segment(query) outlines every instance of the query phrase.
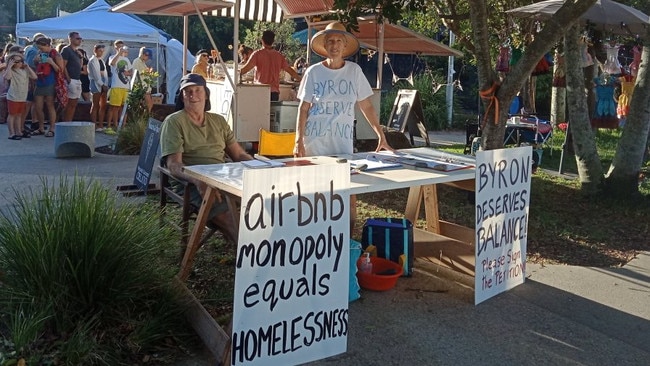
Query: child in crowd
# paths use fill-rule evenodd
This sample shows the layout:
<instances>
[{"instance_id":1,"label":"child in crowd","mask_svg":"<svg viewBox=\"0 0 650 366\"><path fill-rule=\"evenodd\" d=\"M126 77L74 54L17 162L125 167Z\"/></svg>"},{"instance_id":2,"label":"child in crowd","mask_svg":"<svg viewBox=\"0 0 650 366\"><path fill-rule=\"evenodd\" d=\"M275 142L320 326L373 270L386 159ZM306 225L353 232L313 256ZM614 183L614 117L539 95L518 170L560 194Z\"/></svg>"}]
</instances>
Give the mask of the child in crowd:
<instances>
[{"instance_id":1,"label":"child in crowd","mask_svg":"<svg viewBox=\"0 0 650 366\"><path fill-rule=\"evenodd\" d=\"M37 76L33 70L25 64L22 54L13 54L8 58L7 67L3 78L9 82L9 88L7 94L8 114L8 121L9 139L15 140L19 140L25 137L30 137L30 133L22 130L21 124L22 116L25 110L27 97L29 86L29 80L36 80Z\"/></svg>"}]
</instances>

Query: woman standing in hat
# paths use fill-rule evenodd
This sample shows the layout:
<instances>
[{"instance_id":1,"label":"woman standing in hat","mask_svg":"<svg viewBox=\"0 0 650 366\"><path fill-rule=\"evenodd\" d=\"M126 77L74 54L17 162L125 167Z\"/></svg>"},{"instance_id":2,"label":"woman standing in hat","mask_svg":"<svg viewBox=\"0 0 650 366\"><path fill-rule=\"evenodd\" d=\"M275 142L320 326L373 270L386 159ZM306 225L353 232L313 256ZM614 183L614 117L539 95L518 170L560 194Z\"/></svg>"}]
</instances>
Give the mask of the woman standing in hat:
<instances>
[{"instance_id":1,"label":"woman standing in hat","mask_svg":"<svg viewBox=\"0 0 650 366\"><path fill-rule=\"evenodd\" d=\"M386 140L370 98L374 94L371 87L358 64L344 60L355 54L359 48L359 41L338 22L333 22L312 37L311 48L317 54L326 59L321 62L313 65L306 70L297 96L300 101L297 121L294 153L297 157L318 155L353 154L355 107L357 103L362 112L379 138L377 151L384 149L392 151Z\"/></svg>"},{"instance_id":2,"label":"woman standing in hat","mask_svg":"<svg viewBox=\"0 0 650 366\"><path fill-rule=\"evenodd\" d=\"M294 155L298 157L343 154L353 154L355 109L355 104L357 104L379 138L376 152L383 149L394 151L387 142L371 100L373 92L367 79L358 64L344 60L355 54L359 48L359 41L338 22L333 22L312 37L311 48L317 54L325 58L322 62L312 65L305 71L297 96L300 101L298 111ZM350 233L354 230L356 218L356 196L350 195Z\"/></svg>"}]
</instances>

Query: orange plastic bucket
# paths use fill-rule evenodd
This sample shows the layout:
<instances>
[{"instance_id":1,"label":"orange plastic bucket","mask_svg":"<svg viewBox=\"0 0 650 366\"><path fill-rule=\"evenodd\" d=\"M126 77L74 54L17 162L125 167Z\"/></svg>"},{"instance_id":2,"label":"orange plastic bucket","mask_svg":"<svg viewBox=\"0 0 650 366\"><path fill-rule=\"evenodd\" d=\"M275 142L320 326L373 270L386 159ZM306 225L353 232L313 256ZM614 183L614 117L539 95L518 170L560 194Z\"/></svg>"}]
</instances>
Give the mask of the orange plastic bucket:
<instances>
[{"instance_id":1,"label":"orange plastic bucket","mask_svg":"<svg viewBox=\"0 0 650 366\"><path fill-rule=\"evenodd\" d=\"M372 274L357 271L357 276L360 286L364 289L376 291L385 291L394 287L398 279L403 274L403 268L398 264L383 258L375 257L370 257L372 265ZM357 268L360 268L360 264L366 259L362 256L357 261Z\"/></svg>"}]
</instances>

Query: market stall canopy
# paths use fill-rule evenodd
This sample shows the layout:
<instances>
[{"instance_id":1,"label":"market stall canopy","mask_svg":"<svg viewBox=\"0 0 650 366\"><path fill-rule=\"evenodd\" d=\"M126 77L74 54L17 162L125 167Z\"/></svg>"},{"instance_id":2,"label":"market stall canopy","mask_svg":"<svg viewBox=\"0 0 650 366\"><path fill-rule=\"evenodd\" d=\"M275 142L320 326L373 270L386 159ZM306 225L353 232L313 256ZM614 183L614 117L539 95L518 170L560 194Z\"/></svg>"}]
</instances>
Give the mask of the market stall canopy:
<instances>
[{"instance_id":1,"label":"market stall canopy","mask_svg":"<svg viewBox=\"0 0 650 366\"><path fill-rule=\"evenodd\" d=\"M384 23L383 48L383 53L396 54L409 54L435 56L451 56L462 57L463 53L425 36L400 25L388 23ZM362 47L378 51L380 47L379 27L374 19L365 19L359 18L359 31L351 31L359 40ZM331 21L324 22L312 23L309 25L317 31L324 29Z\"/></svg>"},{"instance_id":2,"label":"market stall canopy","mask_svg":"<svg viewBox=\"0 0 650 366\"><path fill-rule=\"evenodd\" d=\"M196 15L196 10L191 0L178 0L163 4L158 0L127 0L113 7L113 11L118 12L153 15L176 16ZM240 2L240 19L280 23L284 15L281 7L273 0L245 0ZM223 17L233 18L235 14L235 0L194 0L200 13Z\"/></svg>"},{"instance_id":3,"label":"market stall canopy","mask_svg":"<svg viewBox=\"0 0 650 366\"><path fill-rule=\"evenodd\" d=\"M291 18L304 17L312 15L321 15L333 12L334 6L334 0L275 0L282 9L285 18Z\"/></svg>"},{"instance_id":4,"label":"market stall canopy","mask_svg":"<svg viewBox=\"0 0 650 366\"><path fill-rule=\"evenodd\" d=\"M111 11L135 14L171 16L178 16L195 15L198 7L199 12L204 13L231 7L235 4L235 0L175 0L171 1L149 0L127 0L114 6Z\"/></svg>"},{"instance_id":5,"label":"market stall canopy","mask_svg":"<svg viewBox=\"0 0 650 366\"><path fill-rule=\"evenodd\" d=\"M244 20L261 21L279 23L283 20L284 16L283 10L275 0L257 0L255 1L240 1L240 7L239 18ZM235 16L235 6L213 11L208 14L221 17L234 18Z\"/></svg>"},{"instance_id":6,"label":"market stall canopy","mask_svg":"<svg viewBox=\"0 0 650 366\"><path fill-rule=\"evenodd\" d=\"M597 0L595 4L579 17L582 21L602 27L607 32L622 35L644 34L648 26L650 26L650 17L644 13L632 7L610 0ZM551 18L560 8L564 4L564 0L547 0L505 11L510 15L521 18L530 18L544 20Z\"/></svg>"},{"instance_id":7,"label":"market stall canopy","mask_svg":"<svg viewBox=\"0 0 650 366\"><path fill-rule=\"evenodd\" d=\"M130 15L110 13L111 6L103 0L98 0L80 11L60 17L55 17L29 22L16 24L16 37L30 37L37 32L43 33L52 38L67 39L70 31L77 31L87 40L111 40L120 39L126 42L160 43L164 45L171 36L138 18Z\"/></svg>"}]
</instances>

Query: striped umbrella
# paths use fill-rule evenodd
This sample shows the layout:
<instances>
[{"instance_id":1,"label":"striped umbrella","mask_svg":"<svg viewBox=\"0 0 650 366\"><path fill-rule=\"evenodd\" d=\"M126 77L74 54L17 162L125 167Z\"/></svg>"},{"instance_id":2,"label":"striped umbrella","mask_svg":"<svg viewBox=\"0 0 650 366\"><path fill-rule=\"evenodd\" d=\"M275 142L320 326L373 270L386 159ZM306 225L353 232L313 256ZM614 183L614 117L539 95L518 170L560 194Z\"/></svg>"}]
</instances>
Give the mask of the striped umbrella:
<instances>
[{"instance_id":1,"label":"striped umbrella","mask_svg":"<svg viewBox=\"0 0 650 366\"><path fill-rule=\"evenodd\" d=\"M240 3L240 13L239 18L246 20L261 21L279 23L283 20L283 12L281 7L273 0L242 0ZM235 14L235 10L234 7L219 9L208 13L215 16L234 18Z\"/></svg>"}]
</instances>

